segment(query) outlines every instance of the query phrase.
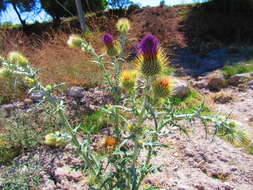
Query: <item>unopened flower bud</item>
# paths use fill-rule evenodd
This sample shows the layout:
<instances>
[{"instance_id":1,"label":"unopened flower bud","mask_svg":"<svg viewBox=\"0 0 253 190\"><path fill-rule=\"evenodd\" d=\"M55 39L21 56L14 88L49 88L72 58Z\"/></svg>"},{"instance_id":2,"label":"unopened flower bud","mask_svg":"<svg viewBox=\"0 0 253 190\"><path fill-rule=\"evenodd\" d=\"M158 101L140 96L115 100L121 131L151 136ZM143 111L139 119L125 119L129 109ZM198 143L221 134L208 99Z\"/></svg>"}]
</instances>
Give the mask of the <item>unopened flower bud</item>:
<instances>
[{"instance_id":1,"label":"unopened flower bud","mask_svg":"<svg viewBox=\"0 0 253 190\"><path fill-rule=\"evenodd\" d=\"M166 64L166 59L162 50L160 47L160 44L157 38L154 36L150 34L149 34L140 42L139 53L139 54L136 60L136 64L139 70L146 76L153 76L159 74L162 70Z\"/></svg>"},{"instance_id":2,"label":"unopened flower bud","mask_svg":"<svg viewBox=\"0 0 253 190\"><path fill-rule=\"evenodd\" d=\"M117 145L117 139L113 137L106 137L104 143L106 147L113 147Z\"/></svg>"},{"instance_id":3,"label":"unopened flower bud","mask_svg":"<svg viewBox=\"0 0 253 190\"><path fill-rule=\"evenodd\" d=\"M137 76L138 74L136 70L126 70L122 72L120 76L120 84L121 88L122 88L127 91L130 91L134 90L135 86L136 86Z\"/></svg>"},{"instance_id":4,"label":"unopened flower bud","mask_svg":"<svg viewBox=\"0 0 253 190\"><path fill-rule=\"evenodd\" d=\"M10 52L8 56L8 61L13 64L16 64L22 67L26 66L29 62L28 59L18 52L17 52L13 51L15 52Z\"/></svg>"},{"instance_id":5,"label":"unopened flower bud","mask_svg":"<svg viewBox=\"0 0 253 190\"><path fill-rule=\"evenodd\" d=\"M171 93L171 80L169 76L161 76L157 78L153 83L153 91L156 98L164 98L168 97Z\"/></svg>"},{"instance_id":6,"label":"unopened flower bud","mask_svg":"<svg viewBox=\"0 0 253 190\"><path fill-rule=\"evenodd\" d=\"M86 42L79 36L74 34L72 34L69 38L67 42L67 43L70 48L80 48L82 47L82 43Z\"/></svg>"},{"instance_id":7,"label":"unopened flower bud","mask_svg":"<svg viewBox=\"0 0 253 190\"><path fill-rule=\"evenodd\" d=\"M107 54L110 56L115 56L119 55L120 51L119 44L114 40L113 36L109 34L105 34L103 38L103 41L107 49Z\"/></svg>"},{"instance_id":8,"label":"unopened flower bud","mask_svg":"<svg viewBox=\"0 0 253 190\"><path fill-rule=\"evenodd\" d=\"M127 33L130 29L130 24L128 19L126 18L122 18L120 19L119 19L116 25L118 31L123 34L127 34Z\"/></svg>"}]
</instances>

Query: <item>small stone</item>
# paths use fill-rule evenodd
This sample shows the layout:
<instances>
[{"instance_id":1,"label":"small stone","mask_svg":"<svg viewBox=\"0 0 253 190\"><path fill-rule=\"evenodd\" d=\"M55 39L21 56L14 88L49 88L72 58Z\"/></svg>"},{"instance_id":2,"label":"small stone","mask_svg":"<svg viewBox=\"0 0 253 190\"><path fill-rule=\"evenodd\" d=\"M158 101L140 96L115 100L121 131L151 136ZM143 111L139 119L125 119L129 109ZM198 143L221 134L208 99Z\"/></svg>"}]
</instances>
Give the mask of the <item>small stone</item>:
<instances>
[{"instance_id":1,"label":"small stone","mask_svg":"<svg viewBox=\"0 0 253 190\"><path fill-rule=\"evenodd\" d=\"M33 91L32 91L30 95L30 99L36 102L41 101L43 98L43 93L39 90L35 90Z\"/></svg>"},{"instance_id":2,"label":"small stone","mask_svg":"<svg viewBox=\"0 0 253 190\"><path fill-rule=\"evenodd\" d=\"M28 98L26 99L24 99L24 104L29 105L31 105L33 102L33 100Z\"/></svg>"},{"instance_id":3,"label":"small stone","mask_svg":"<svg viewBox=\"0 0 253 190\"><path fill-rule=\"evenodd\" d=\"M84 96L83 93L84 89L81 87L76 86L69 88L67 91L67 95L72 97L75 98L82 98Z\"/></svg>"}]
</instances>

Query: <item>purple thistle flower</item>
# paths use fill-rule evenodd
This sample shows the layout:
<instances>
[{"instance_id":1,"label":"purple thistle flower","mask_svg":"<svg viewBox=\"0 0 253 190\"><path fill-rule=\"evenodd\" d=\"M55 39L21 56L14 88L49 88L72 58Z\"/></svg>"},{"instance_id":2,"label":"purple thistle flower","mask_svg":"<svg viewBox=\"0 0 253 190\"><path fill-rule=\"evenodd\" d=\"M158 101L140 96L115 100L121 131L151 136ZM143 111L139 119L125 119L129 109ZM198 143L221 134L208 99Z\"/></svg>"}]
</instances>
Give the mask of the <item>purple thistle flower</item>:
<instances>
[{"instance_id":1,"label":"purple thistle flower","mask_svg":"<svg viewBox=\"0 0 253 190\"><path fill-rule=\"evenodd\" d=\"M107 33L106 33L103 38L103 41L106 46L111 46L113 43L114 39L112 35Z\"/></svg>"},{"instance_id":2,"label":"purple thistle flower","mask_svg":"<svg viewBox=\"0 0 253 190\"><path fill-rule=\"evenodd\" d=\"M144 58L146 56L151 57L155 57L157 55L160 45L159 41L158 41L157 37L151 34L149 34L144 37L144 38L140 43L140 48L139 52L144 54Z\"/></svg>"}]
</instances>

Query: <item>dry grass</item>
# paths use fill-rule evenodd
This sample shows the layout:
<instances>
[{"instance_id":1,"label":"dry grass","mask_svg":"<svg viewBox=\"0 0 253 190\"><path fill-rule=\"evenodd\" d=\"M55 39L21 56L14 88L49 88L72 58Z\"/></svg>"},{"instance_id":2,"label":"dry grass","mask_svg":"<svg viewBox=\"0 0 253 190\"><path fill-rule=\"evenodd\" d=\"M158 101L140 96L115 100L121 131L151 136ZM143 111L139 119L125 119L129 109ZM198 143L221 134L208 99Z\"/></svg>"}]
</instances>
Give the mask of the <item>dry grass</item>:
<instances>
[{"instance_id":1,"label":"dry grass","mask_svg":"<svg viewBox=\"0 0 253 190\"><path fill-rule=\"evenodd\" d=\"M4 37L1 39L2 43L1 54L6 57L10 51L19 51L29 59L32 65L40 71L39 74L40 80L45 84L65 83L64 89L70 86L81 86L88 88L96 86L100 84L103 76L99 68L89 60L93 59L85 53L77 49L68 48L66 43L69 36L69 34L61 31L57 32L47 33L40 37L38 36L28 36L22 32L15 32L7 30L2 32ZM27 91L17 89L13 86L1 79L1 85L0 92L1 96L10 96L4 101L7 102L25 98L25 92ZM102 32L92 32L85 34L84 38L92 43L97 50L101 52L103 51L103 45L101 42Z\"/></svg>"},{"instance_id":2,"label":"dry grass","mask_svg":"<svg viewBox=\"0 0 253 190\"><path fill-rule=\"evenodd\" d=\"M233 99L233 95L232 93L227 91L221 90L220 92L211 94L210 97L211 95L211 100L212 98L215 103L225 104L231 102Z\"/></svg>"},{"instance_id":3,"label":"dry grass","mask_svg":"<svg viewBox=\"0 0 253 190\"><path fill-rule=\"evenodd\" d=\"M53 36L50 40L43 42L41 48L34 50L34 56L30 58L35 67L40 68L40 77L42 81L46 84L62 83L62 82L66 83L66 86L72 86L74 85L87 87L87 88L96 86L96 85L100 84L102 77L101 71L99 69L95 64L90 62L91 58L84 53L79 50L75 49L71 49L67 47L66 42L69 35L62 33L58 33ZM102 49L102 45L99 46L101 34L97 32L89 36L89 40L93 41L97 49Z\"/></svg>"}]
</instances>

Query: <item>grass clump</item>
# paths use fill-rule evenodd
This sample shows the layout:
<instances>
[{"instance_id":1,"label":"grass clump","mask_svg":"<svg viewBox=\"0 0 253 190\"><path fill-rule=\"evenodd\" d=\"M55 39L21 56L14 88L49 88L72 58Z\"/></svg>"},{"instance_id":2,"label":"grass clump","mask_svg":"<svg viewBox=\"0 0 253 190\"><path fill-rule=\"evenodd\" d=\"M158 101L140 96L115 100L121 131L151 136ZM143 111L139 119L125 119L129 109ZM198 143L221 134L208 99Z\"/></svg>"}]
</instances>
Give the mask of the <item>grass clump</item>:
<instances>
[{"instance_id":1,"label":"grass clump","mask_svg":"<svg viewBox=\"0 0 253 190\"><path fill-rule=\"evenodd\" d=\"M247 61L247 62L234 65L228 65L223 68L224 75L229 78L230 77L236 74L240 74L244 73L253 72L253 60L249 60L251 61Z\"/></svg>"},{"instance_id":2,"label":"grass clump","mask_svg":"<svg viewBox=\"0 0 253 190\"><path fill-rule=\"evenodd\" d=\"M85 134L97 134L100 130L109 126L109 119L105 114L105 113L101 111L97 111L89 115L85 116L84 120L81 125L80 130Z\"/></svg>"},{"instance_id":3,"label":"grass clump","mask_svg":"<svg viewBox=\"0 0 253 190\"><path fill-rule=\"evenodd\" d=\"M225 104L231 102L233 99L233 94L231 92L227 92L223 90L220 91L220 92L212 94L211 97L215 103Z\"/></svg>"},{"instance_id":4,"label":"grass clump","mask_svg":"<svg viewBox=\"0 0 253 190\"><path fill-rule=\"evenodd\" d=\"M191 89L189 94L187 97L183 98L175 97L171 97L170 100L171 103L177 111L179 111L182 113L187 114L194 113L203 103L203 96L196 91L192 89ZM202 113L209 114L211 112L207 105L204 105L203 108Z\"/></svg>"}]
</instances>

